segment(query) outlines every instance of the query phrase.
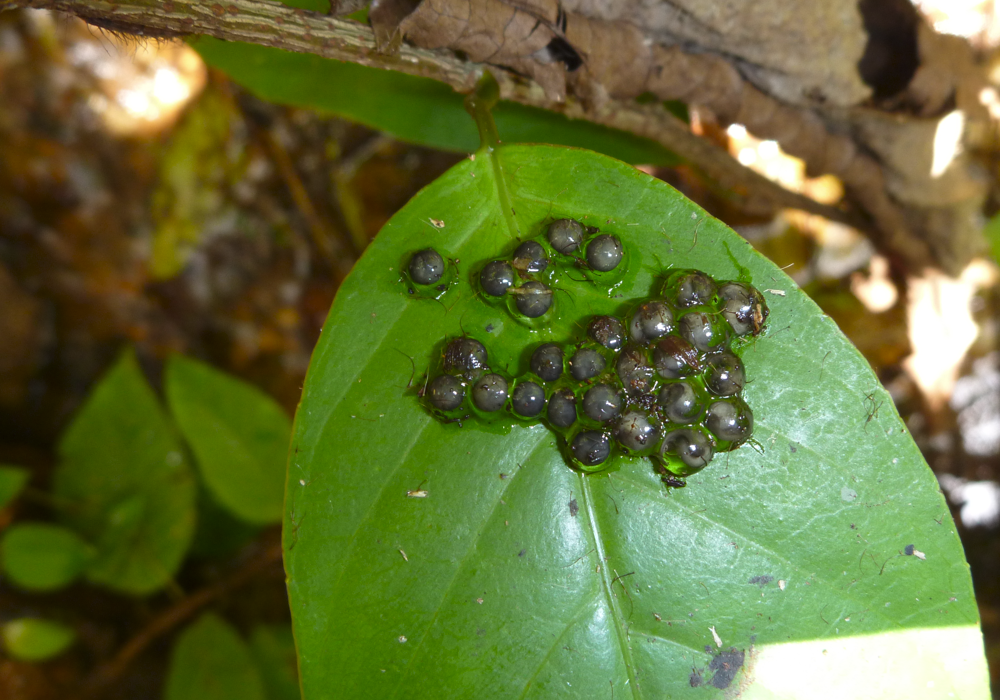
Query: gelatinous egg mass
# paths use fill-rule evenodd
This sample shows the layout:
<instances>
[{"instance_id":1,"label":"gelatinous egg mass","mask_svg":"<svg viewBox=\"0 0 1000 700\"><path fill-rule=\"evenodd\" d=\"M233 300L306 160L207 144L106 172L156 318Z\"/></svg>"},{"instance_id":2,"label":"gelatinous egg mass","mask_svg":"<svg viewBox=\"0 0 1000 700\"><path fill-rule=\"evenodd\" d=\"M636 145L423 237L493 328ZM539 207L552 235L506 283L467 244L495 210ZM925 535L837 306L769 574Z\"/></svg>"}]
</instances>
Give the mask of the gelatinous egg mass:
<instances>
[{"instance_id":1,"label":"gelatinous egg mass","mask_svg":"<svg viewBox=\"0 0 1000 700\"><path fill-rule=\"evenodd\" d=\"M482 339L465 336L445 340L441 354L420 393L424 406L439 419L451 422L503 420L528 424L543 423L558 436L566 459L576 469L592 473L610 467L615 455L650 457L666 485L683 486L683 478L706 467L716 454L736 449L753 436L753 413L742 397L747 378L733 341L760 334L769 312L761 293L747 282L716 280L701 270L670 270L654 296L623 305L621 315L598 315L571 320L583 332L562 342L538 342L526 348L505 348L507 355L525 357L521 375L489 364L490 354ZM556 300L555 270L575 269L592 282L609 287L628 264L628 252L620 238L571 219L559 219L546 224L540 237L523 241L511 253L486 260L473 270L473 282L482 303L505 306L512 318L538 329L560 312ZM431 248L412 253L408 273L416 284L435 284L446 270L445 260Z\"/></svg>"}]
</instances>

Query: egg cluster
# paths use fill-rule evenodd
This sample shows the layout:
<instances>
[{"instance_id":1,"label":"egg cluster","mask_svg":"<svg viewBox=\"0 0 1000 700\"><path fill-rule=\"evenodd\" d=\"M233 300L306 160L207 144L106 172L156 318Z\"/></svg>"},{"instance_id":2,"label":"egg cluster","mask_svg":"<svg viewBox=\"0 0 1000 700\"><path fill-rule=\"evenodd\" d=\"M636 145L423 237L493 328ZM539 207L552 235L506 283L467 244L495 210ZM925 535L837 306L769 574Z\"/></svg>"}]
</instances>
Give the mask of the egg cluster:
<instances>
[{"instance_id":1,"label":"egg cluster","mask_svg":"<svg viewBox=\"0 0 1000 700\"><path fill-rule=\"evenodd\" d=\"M653 457L667 484L684 485L681 478L705 468L716 453L734 449L752 437L753 414L741 396L746 381L743 364L730 348L735 339L760 333L769 311L758 289L739 281L717 281L697 270L672 270L656 296L635 302L622 317L601 315L590 318L585 337L576 342L540 344L531 351L527 373L514 377L490 365L487 347L471 336L448 340L441 355L441 372L428 380L421 394L428 408L442 419L462 421L473 417L489 421L507 415L523 422L543 422L561 437L569 461L584 472L608 468L615 453ZM552 288L530 275L544 272L550 263L548 250L536 240L522 242L510 260L490 260L479 271L478 280L483 297L509 301L520 314L534 319L550 311ZM578 265L599 273L613 272L625 255L619 238L589 229L570 219L550 223L546 236L550 248L566 256L582 250Z\"/></svg>"}]
</instances>

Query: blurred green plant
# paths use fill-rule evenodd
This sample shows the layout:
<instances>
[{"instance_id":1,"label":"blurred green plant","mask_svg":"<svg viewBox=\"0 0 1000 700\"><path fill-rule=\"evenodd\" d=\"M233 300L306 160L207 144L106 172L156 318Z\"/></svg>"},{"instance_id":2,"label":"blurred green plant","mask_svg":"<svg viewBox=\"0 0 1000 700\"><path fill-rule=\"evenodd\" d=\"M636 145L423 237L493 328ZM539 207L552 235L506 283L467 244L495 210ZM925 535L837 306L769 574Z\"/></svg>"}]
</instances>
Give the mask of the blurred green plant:
<instances>
[{"instance_id":1,"label":"blurred green plant","mask_svg":"<svg viewBox=\"0 0 1000 700\"><path fill-rule=\"evenodd\" d=\"M21 468L9 466L0 466L0 508L3 508L19 494L24 487L28 480L29 474L27 470Z\"/></svg>"},{"instance_id":2,"label":"blurred green plant","mask_svg":"<svg viewBox=\"0 0 1000 700\"><path fill-rule=\"evenodd\" d=\"M1000 214L996 214L988 221L984 229L984 233L989 244L992 255L995 261L1000 263Z\"/></svg>"},{"instance_id":3,"label":"blurred green plant","mask_svg":"<svg viewBox=\"0 0 1000 700\"><path fill-rule=\"evenodd\" d=\"M63 652L72 644L76 637L74 630L66 625L49 620L33 618L18 618L0 625L0 636L5 652L12 657L21 661L38 662L49 659Z\"/></svg>"},{"instance_id":4,"label":"blurred green plant","mask_svg":"<svg viewBox=\"0 0 1000 700\"><path fill-rule=\"evenodd\" d=\"M164 695L165 700L265 700L264 685L248 646L233 626L215 614L206 613L181 633L174 647Z\"/></svg>"},{"instance_id":5,"label":"blurred green plant","mask_svg":"<svg viewBox=\"0 0 1000 700\"><path fill-rule=\"evenodd\" d=\"M82 577L91 583L125 595L148 596L172 585L176 572L189 557L224 557L255 536L261 527L281 522L286 458L291 428L289 417L275 401L254 386L199 361L176 354L167 360L164 385L166 411L140 368L134 352L128 349L100 380L61 438L51 494L32 494L52 507L58 523L15 521L0 537L0 566L9 584L37 594L63 589ZM290 700L299 696L290 626L254 627L249 645L222 619L207 613L179 636L171 664L167 698ZM72 627L45 619L19 618L0 625L0 638L8 656L25 661L43 661L64 652L76 638ZM29 475L25 468L0 466L0 508L10 506L23 491Z\"/></svg>"}]
</instances>

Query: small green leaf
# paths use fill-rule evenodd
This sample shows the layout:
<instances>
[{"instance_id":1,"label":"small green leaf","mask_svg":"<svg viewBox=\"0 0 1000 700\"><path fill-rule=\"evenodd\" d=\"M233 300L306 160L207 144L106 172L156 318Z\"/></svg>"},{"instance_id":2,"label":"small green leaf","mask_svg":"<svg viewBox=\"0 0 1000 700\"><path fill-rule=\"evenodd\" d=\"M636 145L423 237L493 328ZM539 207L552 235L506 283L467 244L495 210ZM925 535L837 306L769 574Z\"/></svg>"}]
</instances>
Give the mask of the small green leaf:
<instances>
[{"instance_id":1,"label":"small green leaf","mask_svg":"<svg viewBox=\"0 0 1000 700\"><path fill-rule=\"evenodd\" d=\"M5 531L0 547L0 559L4 570L11 582L22 588L37 591L51 591L68 585L81 574L93 556L93 549L73 531L59 526L43 523L25 523L14 525Z\"/></svg>"},{"instance_id":2,"label":"small green leaf","mask_svg":"<svg viewBox=\"0 0 1000 700\"><path fill-rule=\"evenodd\" d=\"M174 647L166 683L165 700L265 700L264 687L246 644L230 624L212 613L206 613L182 632Z\"/></svg>"},{"instance_id":3,"label":"small green leaf","mask_svg":"<svg viewBox=\"0 0 1000 700\"><path fill-rule=\"evenodd\" d=\"M168 362L165 383L168 402L180 428L193 449L202 478L215 499L232 513L250 523L264 524L281 521L284 480L291 421L280 405L256 387L195 360L175 354Z\"/></svg>"},{"instance_id":4,"label":"small green leaf","mask_svg":"<svg viewBox=\"0 0 1000 700\"><path fill-rule=\"evenodd\" d=\"M147 594L164 586L177 570L189 546L195 523L195 479L174 431L142 373L133 353L128 351L100 381L63 436L59 448L61 462L54 476L54 494L74 504L63 512L65 522L97 546L97 555L85 573L91 581L125 593Z\"/></svg>"},{"instance_id":5,"label":"small green leaf","mask_svg":"<svg viewBox=\"0 0 1000 700\"><path fill-rule=\"evenodd\" d=\"M462 96L443 83L396 72L336 61L309 54L288 52L273 48L201 37L191 44L210 65L221 70L259 97L268 101L325 111L388 133L403 140L440 149L467 153L475 151L479 144L476 128L464 110ZM571 120L558 113L502 101L493 114L505 142L544 142L592 149L632 163L675 166L680 160L657 142L581 120Z\"/></svg>"},{"instance_id":6,"label":"small green leaf","mask_svg":"<svg viewBox=\"0 0 1000 700\"><path fill-rule=\"evenodd\" d=\"M995 261L1000 263L1000 213L992 217L987 223L984 229L984 234L989 244L992 255Z\"/></svg>"},{"instance_id":7,"label":"small green leaf","mask_svg":"<svg viewBox=\"0 0 1000 700\"><path fill-rule=\"evenodd\" d=\"M4 507L14 499L20 492L27 482L30 475L29 471L22 468L10 466L0 466L0 508Z\"/></svg>"},{"instance_id":8,"label":"small green leaf","mask_svg":"<svg viewBox=\"0 0 1000 700\"><path fill-rule=\"evenodd\" d=\"M0 627L0 637L7 653L12 657L19 660L33 662L45 661L63 652L72 644L76 635L72 628L53 621L33 618L18 618L5 623Z\"/></svg>"},{"instance_id":9,"label":"small green leaf","mask_svg":"<svg viewBox=\"0 0 1000 700\"><path fill-rule=\"evenodd\" d=\"M253 629L250 638L250 648L259 668L269 700L300 700L295 644L290 625L259 625Z\"/></svg>"}]
</instances>

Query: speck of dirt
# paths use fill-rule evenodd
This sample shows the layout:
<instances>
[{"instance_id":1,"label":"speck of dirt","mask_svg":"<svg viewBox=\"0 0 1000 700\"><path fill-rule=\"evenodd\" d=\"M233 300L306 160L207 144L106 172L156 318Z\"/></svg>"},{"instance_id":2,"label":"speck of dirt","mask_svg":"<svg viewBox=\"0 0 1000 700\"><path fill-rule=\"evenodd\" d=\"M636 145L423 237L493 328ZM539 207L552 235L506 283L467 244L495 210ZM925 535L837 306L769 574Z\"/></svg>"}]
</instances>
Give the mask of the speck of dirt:
<instances>
[{"instance_id":1,"label":"speck of dirt","mask_svg":"<svg viewBox=\"0 0 1000 700\"><path fill-rule=\"evenodd\" d=\"M576 499L572 499L569 503L569 512L572 517L576 517L578 513L579 509L578 503L577 503Z\"/></svg>"},{"instance_id":2,"label":"speck of dirt","mask_svg":"<svg viewBox=\"0 0 1000 700\"><path fill-rule=\"evenodd\" d=\"M745 662L745 652L731 647L728 651L721 652L713 657L709 665L709 670L716 672L708 683L718 689L726 689L731 685L736 675Z\"/></svg>"},{"instance_id":3,"label":"speck of dirt","mask_svg":"<svg viewBox=\"0 0 1000 700\"><path fill-rule=\"evenodd\" d=\"M748 583L757 585L762 588L774 580L772 575L759 575L753 577L748 580Z\"/></svg>"}]
</instances>

